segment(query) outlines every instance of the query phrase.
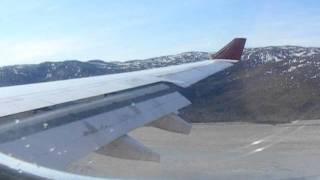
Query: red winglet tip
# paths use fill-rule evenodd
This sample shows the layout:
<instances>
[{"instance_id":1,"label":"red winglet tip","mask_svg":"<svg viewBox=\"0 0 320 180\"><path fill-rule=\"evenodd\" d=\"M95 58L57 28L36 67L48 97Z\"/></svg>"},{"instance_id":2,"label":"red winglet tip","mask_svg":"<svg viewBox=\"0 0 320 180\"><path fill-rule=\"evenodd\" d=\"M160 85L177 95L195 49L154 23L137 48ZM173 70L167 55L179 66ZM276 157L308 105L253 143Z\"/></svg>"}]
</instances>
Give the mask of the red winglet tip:
<instances>
[{"instance_id":1,"label":"red winglet tip","mask_svg":"<svg viewBox=\"0 0 320 180\"><path fill-rule=\"evenodd\" d=\"M225 59L236 60L240 60L243 52L246 41L246 38L236 38L234 39L224 47L216 53L211 55L210 54L211 59Z\"/></svg>"}]
</instances>

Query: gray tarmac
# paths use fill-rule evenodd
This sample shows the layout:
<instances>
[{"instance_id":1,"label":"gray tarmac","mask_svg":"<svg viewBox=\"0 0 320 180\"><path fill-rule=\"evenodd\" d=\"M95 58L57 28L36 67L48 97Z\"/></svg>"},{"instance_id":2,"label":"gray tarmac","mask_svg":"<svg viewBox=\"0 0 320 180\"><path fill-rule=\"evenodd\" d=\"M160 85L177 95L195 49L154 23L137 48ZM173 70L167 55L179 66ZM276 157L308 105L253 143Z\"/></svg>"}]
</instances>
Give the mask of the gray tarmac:
<instances>
[{"instance_id":1,"label":"gray tarmac","mask_svg":"<svg viewBox=\"0 0 320 180\"><path fill-rule=\"evenodd\" d=\"M69 171L80 174L102 177L127 178L134 179L320 179L320 120L306 120L304 121L295 121L289 124L274 125L241 123L224 123L194 124L190 135L183 135L172 133L149 127L144 127L132 132L130 135L155 151L161 154L161 163L127 160L109 157L93 153L69 166Z\"/></svg>"}]
</instances>

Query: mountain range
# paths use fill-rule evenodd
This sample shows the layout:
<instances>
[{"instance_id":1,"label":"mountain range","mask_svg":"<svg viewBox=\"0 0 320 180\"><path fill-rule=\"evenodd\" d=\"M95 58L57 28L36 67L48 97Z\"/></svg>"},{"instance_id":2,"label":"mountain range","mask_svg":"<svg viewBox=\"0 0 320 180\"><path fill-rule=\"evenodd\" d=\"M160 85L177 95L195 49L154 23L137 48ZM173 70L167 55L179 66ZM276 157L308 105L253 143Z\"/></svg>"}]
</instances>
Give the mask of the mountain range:
<instances>
[{"instance_id":1,"label":"mountain range","mask_svg":"<svg viewBox=\"0 0 320 180\"><path fill-rule=\"evenodd\" d=\"M21 65L17 65L0 67L0 86L6 86L24 84L60 80L69 79L93 76L126 72L146 69L186 63L198 61L208 59L208 53L202 52L187 52L176 55L166 56L154 58L147 59L143 60L135 60L123 62L107 62L100 60L92 60L85 62L80 61L76 60L68 60L60 62L46 62L39 64Z\"/></svg>"},{"instance_id":2,"label":"mountain range","mask_svg":"<svg viewBox=\"0 0 320 180\"><path fill-rule=\"evenodd\" d=\"M181 115L189 121L196 122L239 121L277 123L286 122L299 119L311 119L320 118L320 48L312 47L284 46L269 46L271 47L253 48L248 48L244 51L241 62L234 66L210 77L194 85L183 92L194 104L182 110ZM186 52L181 54L164 56L142 60L135 60L123 62L107 62L100 60L92 60L85 62L75 60L71 60L59 62L45 62L40 64L20 65L8 66L0 67L0 86L7 86L76 78L107 74L111 74L146 69L186 63L209 59L209 52Z\"/></svg>"}]
</instances>

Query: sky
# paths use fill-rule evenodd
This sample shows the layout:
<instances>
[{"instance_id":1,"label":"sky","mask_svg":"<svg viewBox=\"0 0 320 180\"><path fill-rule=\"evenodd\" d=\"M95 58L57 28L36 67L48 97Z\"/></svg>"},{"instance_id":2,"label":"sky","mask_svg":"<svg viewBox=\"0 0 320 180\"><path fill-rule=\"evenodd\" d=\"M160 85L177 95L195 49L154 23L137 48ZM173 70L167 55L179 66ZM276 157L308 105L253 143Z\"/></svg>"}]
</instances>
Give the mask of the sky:
<instances>
[{"instance_id":1,"label":"sky","mask_svg":"<svg viewBox=\"0 0 320 180\"><path fill-rule=\"evenodd\" d=\"M0 66L4 65L38 63L45 61L80 60L85 61L93 59L101 59L107 61L122 61L147 58L190 51L216 51L235 37L247 37L247 47L257 47L275 45L320 46L320 1L316 0L160 0L57 0L0 0Z\"/></svg>"}]
</instances>

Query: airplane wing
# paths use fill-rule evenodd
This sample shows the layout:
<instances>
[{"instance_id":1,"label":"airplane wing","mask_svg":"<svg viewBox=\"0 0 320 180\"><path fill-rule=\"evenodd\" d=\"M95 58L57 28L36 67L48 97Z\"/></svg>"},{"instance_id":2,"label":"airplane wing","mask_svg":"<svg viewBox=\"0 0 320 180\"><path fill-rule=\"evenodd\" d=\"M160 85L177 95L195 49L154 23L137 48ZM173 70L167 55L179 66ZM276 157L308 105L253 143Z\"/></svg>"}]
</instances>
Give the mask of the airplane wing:
<instances>
[{"instance_id":1,"label":"airplane wing","mask_svg":"<svg viewBox=\"0 0 320 180\"><path fill-rule=\"evenodd\" d=\"M236 38L215 54L211 55L211 59L198 62L133 72L76 79L16 86L0 88L0 151L15 158L42 166L60 170L64 170L68 165L94 151L101 154L122 158L153 161L160 161L160 155L148 148L129 136L129 132L142 126L151 126L173 132L186 134L190 133L191 125L179 117L179 109L189 105L190 101L179 93L179 88L185 88L201 80L233 65L240 60L246 39ZM0 160L0 164L8 163Z\"/></svg>"}]
</instances>

